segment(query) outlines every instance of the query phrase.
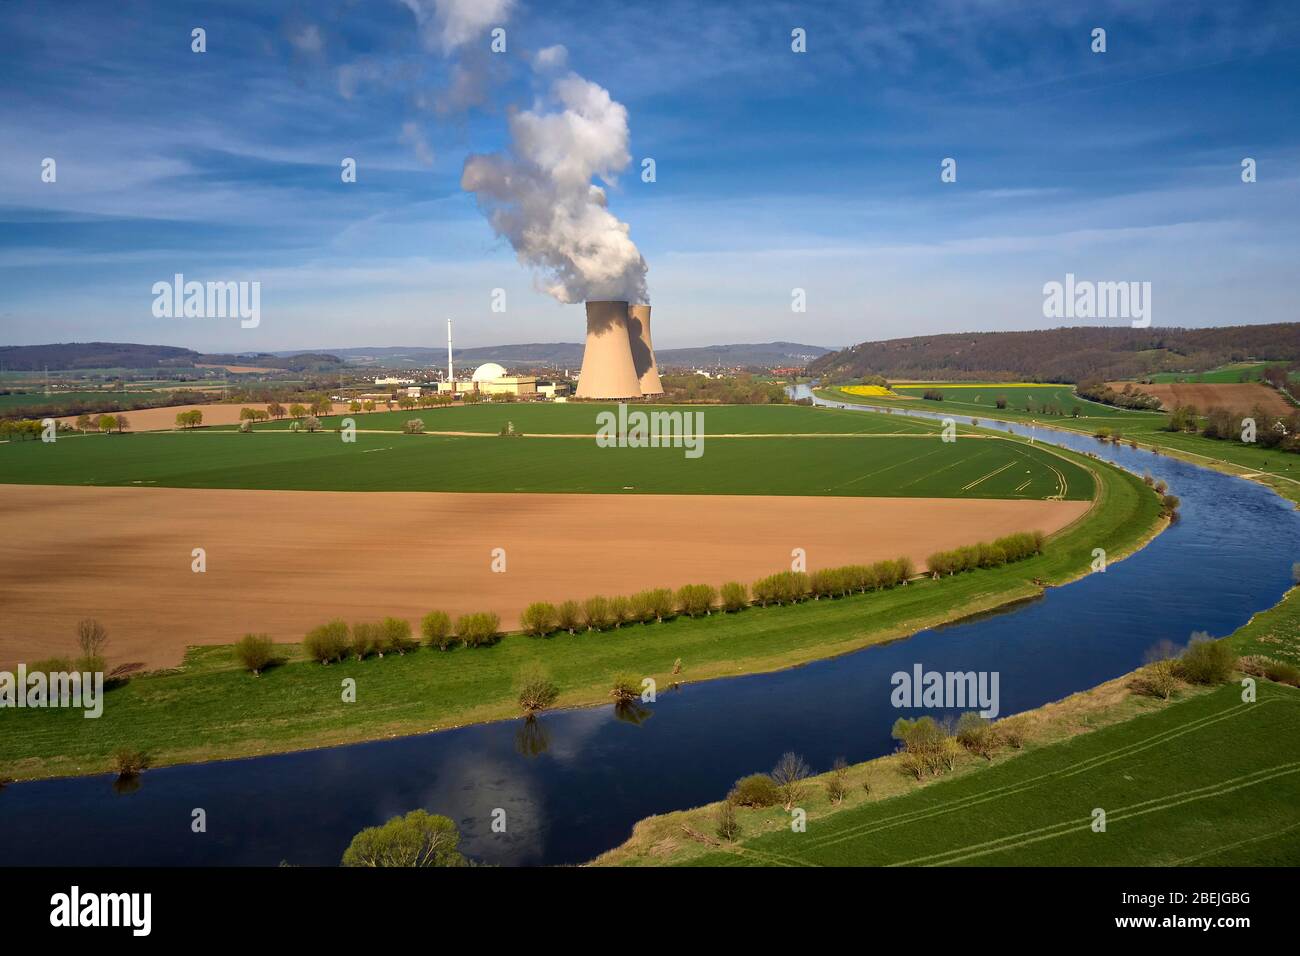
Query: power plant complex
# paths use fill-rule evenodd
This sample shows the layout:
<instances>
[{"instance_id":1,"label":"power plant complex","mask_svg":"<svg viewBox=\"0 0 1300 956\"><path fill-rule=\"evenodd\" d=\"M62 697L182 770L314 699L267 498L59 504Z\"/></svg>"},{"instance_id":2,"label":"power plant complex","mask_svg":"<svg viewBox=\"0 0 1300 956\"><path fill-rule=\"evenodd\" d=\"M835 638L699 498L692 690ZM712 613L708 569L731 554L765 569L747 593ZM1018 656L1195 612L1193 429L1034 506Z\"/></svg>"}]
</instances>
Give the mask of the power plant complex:
<instances>
[{"instance_id":1,"label":"power plant complex","mask_svg":"<svg viewBox=\"0 0 1300 956\"><path fill-rule=\"evenodd\" d=\"M656 366L650 327L651 306L644 304L632 304L619 299L586 302L587 332L583 360L575 395L580 398L625 399L662 394L663 390Z\"/></svg>"}]
</instances>

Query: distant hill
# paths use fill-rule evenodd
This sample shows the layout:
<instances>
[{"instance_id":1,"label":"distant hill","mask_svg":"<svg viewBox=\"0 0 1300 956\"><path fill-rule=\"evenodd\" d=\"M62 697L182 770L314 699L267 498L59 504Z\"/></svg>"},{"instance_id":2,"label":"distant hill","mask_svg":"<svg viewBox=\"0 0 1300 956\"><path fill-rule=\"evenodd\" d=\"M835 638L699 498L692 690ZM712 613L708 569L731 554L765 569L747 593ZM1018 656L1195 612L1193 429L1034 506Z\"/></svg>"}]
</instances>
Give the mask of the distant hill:
<instances>
[{"instance_id":1,"label":"distant hill","mask_svg":"<svg viewBox=\"0 0 1300 956\"><path fill-rule=\"evenodd\" d=\"M810 364L807 371L828 381L842 381L872 374L899 379L1081 382L1087 380L1114 380L1140 378L1159 372L1178 372L1211 369L1230 362L1255 361L1297 362L1300 358L1300 322L1193 329L1171 328L1155 329L1075 327L1021 332L972 332L865 342L819 358Z\"/></svg>"},{"instance_id":2,"label":"distant hill","mask_svg":"<svg viewBox=\"0 0 1300 956\"><path fill-rule=\"evenodd\" d=\"M734 344L674 349L656 349L658 364L667 367L734 366L759 366L763 367L800 366L831 351L823 347L785 342L751 344ZM454 349L454 361L459 365L475 365L494 362L507 366L548 366L576 370L582 362L583 345L579 343L529 343ZM366 347L322 350L351 364L381 367L440 366L446 362L446 349L422 347ZM283 352L281 356L296 356L297 352Z\"/></svg>"},{"instance_id":3,"label":"distant hill","mask_svg":"<svg viewBox=\"0 0 1300 956\"><path fill-rule=\"evenodd\" d=\"M82 370L103 368L160 369L192 368L201 365L224 365L287 369L298 371L336 367L342 363L336 356L312 352L295 353L289 358L266 353L232 354L204 354L186 348L125 343L90 342L23 346L0 346L0 366L9 371Z\"/></svg>"}]
</instances>

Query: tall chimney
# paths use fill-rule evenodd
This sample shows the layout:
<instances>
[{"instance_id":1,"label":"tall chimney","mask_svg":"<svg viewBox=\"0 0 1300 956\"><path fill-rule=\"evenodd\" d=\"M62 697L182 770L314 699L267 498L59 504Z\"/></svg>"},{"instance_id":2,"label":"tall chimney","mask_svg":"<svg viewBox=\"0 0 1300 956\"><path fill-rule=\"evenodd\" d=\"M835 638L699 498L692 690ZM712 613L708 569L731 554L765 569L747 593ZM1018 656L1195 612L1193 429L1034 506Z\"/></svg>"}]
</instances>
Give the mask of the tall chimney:
<instances>
[{"instance_id":1,"label":"tall chimney","mask_svg":"<svg viewBox=\"0 0 1300 956\"><path fill-rule=\"evenodd\" d=\"M664 393L658 372L652 344L650 324L651 306L647 304L634 304L629 307L629 331L631 348L635 369L638 376L640 389L644 395L659 395Z\"/></svg>"},{"instance_id":2,"label":"tall chimney","mask_svg":"<svg viewBox=\"0 0 1300 956\"><path fill-rule=\"evenodd\" d=\"M448 317L447 324L448 371L448 382L454 382L453 350L452 347L452 319Z\"/></svg>"},{"instance_id":3,"label":"tall chimney","mask_svg":"<svg viewBox=\"0 0 1300 956\"><path fill-rule=\"evenodd\" d=\"M581 398L623 399L641 397L641 391L633 358L629 330L627 301L604 300L586 302L587 334L582 366L575 395Z\"/></svg>"}]
</instances>

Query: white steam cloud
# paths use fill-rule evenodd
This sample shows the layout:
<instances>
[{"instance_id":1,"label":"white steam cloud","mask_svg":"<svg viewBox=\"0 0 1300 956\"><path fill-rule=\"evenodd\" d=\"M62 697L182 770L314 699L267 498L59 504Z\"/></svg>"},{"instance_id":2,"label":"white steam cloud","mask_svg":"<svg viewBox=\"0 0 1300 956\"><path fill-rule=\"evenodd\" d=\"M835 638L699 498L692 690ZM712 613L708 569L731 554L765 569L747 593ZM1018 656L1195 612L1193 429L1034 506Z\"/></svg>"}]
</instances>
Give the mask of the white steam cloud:
<instances>
[{"instance_id":1,"label":"white steam cloud","mask_svg":"<svg viewBox=\"0 0 1300 956\"><path fill-rule=\"evenodd\" d=\"M464 165L461 186L474 194L495 232L509 241L521 262L537 271L539 288L564 303L609 299L647 302L645 262L629 235L629 227L607 210L605 190L592 182L595 177L610 186L629 163L627 111L604 88L571 72L551 84L551 109L544 104L513 114L509 122L511 142L506 153L469 156ZM560 54L552 49L546 58L553 64Z\"/></svg>"}]
</instances>

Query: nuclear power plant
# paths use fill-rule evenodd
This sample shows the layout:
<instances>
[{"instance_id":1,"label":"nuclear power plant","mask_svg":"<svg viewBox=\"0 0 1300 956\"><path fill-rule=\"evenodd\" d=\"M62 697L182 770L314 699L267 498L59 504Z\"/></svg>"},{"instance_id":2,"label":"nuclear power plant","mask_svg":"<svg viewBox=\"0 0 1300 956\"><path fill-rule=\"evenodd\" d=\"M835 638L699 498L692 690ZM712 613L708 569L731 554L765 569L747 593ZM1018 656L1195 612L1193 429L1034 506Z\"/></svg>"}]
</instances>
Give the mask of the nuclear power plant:
<instances>
[{"instance_id":1,"label":"nuclear power plant","mask_svg":"<svg viewBox=\"0 0 1300 956\"><path fill-rule=\"evenodd\" d=\"M583 360L575 395L580 398L625 399L662 394L662 387L656 367L650 331L650 305L631 305L622 299L586 302L587 333Z\"/></svg>"}]
</instances>

